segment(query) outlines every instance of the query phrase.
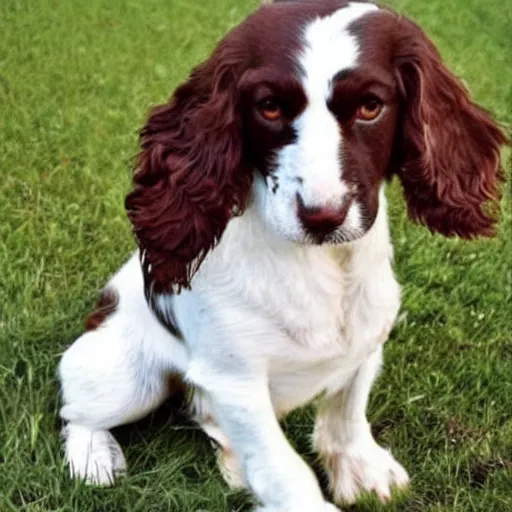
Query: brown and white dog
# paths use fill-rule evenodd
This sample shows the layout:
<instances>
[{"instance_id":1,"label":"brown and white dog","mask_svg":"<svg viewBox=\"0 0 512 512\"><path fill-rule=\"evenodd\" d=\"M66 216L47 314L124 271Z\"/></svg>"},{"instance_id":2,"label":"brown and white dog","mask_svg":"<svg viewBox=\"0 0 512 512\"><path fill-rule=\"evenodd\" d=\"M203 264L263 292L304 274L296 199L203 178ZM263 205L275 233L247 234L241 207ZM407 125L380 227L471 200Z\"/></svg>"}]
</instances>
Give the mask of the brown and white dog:
<instances>
[{"instance_id":1,"label":"brown and white dog","mask_svg":"<svg viewBox=\"0 0 512 512\"><path fill-rule=\"evenodd\" d=\"M196 68L168 103L154 109L141 133L141 150L127 207L139 248L107 285L101 311L90 321L90 328L65 353L58 369L62 386L66 457L73 475L96 484L109 484L125 466L124 455L108 429L148 415L169 395L169 375L179 375L188 387L190 416L220 445L219 465L229 484L248 486L265 512L336 511L335 506L326 502L311 470L287 442L278 421L286 413L320 396L313 440L329 477L334 503L351 502L367 489L386 501L393 486L406 486L409 475L390 453L374 441L365 414L370 389L381 365L382 348L399 310L400 292L393 273L384 184L396 175L402 183L410 217L436 232L468 238L493 235L501 180L499 153L505 137L486 111L473 103L461 83L451 74L422 30L404 17L370 3L339 0L313 0L270 4L260 8L222 40L209 59Z\"/></svg>"}]
</instances>

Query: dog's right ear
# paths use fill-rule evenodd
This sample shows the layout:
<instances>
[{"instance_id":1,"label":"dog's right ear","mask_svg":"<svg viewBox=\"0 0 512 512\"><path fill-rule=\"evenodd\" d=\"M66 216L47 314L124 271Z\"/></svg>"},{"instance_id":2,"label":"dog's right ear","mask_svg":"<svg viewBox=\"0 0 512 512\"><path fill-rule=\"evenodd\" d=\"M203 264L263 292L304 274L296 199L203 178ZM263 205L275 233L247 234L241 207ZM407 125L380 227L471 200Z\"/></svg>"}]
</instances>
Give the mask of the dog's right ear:
<instances>
[{"instance_id":1,"label":"dog's right ear","mask_svg":"<svg viewBox=\"0 0 512 512\"><path fill-rule=\"evenodd\" d=\"M238 103L236 61L229 49L220 46L210 59L195 69L187 82L178 88L169 103L155 107L140 134L141 149L133 179L134 187L126 199L126 207L142 256L147 285L154 293L179 292L184 287L189 287L191 279L208 252L220 238L234 210L243 211L252 181L252 171L243 165L241 120Z\"/></svg>"}]
</instances>

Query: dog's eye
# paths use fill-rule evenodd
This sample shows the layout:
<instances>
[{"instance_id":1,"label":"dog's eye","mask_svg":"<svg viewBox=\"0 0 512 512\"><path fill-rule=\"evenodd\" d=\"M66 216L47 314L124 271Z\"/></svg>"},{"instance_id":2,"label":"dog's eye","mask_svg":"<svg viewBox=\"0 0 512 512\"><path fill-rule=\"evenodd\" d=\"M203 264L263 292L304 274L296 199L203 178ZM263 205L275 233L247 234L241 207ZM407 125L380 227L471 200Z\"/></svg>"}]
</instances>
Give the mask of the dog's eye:
<instances>
[{"instance_id":1,"label":"dog's eye","mask_svg":"<svg viewBox=\"0 0 512 512\"><path fill-rule=\"evenodd\" d=\"M263 118L269 121L274 122L280 120L283 114L282 109L278 102L275 98L267 98L259 103L258 108Z\"/></svg>"},{"instance_id":2,"label":"dog's eye","mask_svg":"<svg viewBox=\"0 0 512 512\"><path fill-rule=\"evenodd\" d=\"M381 100L375 96L371 96L364 99L362 103L359 107L356 114L357 119L365 121L371 121L377 118L381 112L383 108L383 104Z\"/></svg>"}]
</instances>

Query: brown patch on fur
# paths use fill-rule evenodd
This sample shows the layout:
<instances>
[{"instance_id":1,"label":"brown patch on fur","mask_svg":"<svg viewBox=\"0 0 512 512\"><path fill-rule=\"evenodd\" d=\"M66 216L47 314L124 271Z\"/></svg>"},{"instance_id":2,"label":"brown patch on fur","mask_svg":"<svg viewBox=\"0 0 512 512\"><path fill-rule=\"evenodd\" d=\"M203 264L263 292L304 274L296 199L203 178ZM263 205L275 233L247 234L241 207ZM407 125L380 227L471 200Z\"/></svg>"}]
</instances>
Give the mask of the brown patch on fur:
<instances>
[{"instance_id":1,"label":"brown patch on fur","mask_svg":"<svg viewBox=\"0 0 512 512\"><path fill-rule=\"evenodd\" d=\"M185 394L187 387L183 379L182 375L175 373L171 373L168 378L168 387L170 395L172 396L180 394Z\"/></svg>"},{"instance_id":2,"label":"brown patch on fur","mask_svg":"<svg viewBox=\"0 0 512 512\"><path fill-rule=\"evenodd\" d=\"M182 375L178 373L170 373L167 380L167 384L170 400L170 402L174 408L178 410L185 411L187 404L187 386L184 381Z\"/></svg>"},{"instance_id":3,"label":"brown patch on fur","mask_svg":"<svg viewBox=\"0 0 512 512\"><path fill-rule=\"evenodd\" d=\"M109 316L116 311L119 300L117 292L111 288L106 288L102 293L97 302L95 309L85 320L85 329L89 331L97 329L105 320Z\"/></svg>"}]
</instances>

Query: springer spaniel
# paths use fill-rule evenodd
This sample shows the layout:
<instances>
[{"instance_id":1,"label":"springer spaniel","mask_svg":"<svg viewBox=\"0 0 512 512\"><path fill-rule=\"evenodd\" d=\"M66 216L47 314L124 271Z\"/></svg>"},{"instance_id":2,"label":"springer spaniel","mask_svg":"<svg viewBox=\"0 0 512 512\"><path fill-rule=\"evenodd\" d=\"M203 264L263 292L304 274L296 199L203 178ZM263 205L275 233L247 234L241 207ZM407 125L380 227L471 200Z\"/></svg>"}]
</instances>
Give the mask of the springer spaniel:
<instances>
[{"instance_id":1,"label":"springer spaniel","mask_svg":"<svg viewBox=\"0 0 512 512\"><path fill-rule=\"evenodd\" d=\"M362 491L372 491L387 501L393 486L405 487L409 479L405 469L373 439L365 413L369 393L381 365L383 346L399 310L400 290L394 276L384 186L395 174L401 182L410 217L435 232L467 238L493 235L502 176L498 154L505 137L487 112L472 102L462 84L446 68L433 45L418 26L406 18L371 3L340 0L280 2L261 7L222 40L209 59L196 68L168 103L154 109L141 133L141 150L126 206L139 249L109 282L86 331L64 354L58 369L62 387L65 452L72 475L95 484L109 484L127 467L121 449L108 429L139 419L157 408L172 392L178 375L187 388L189 414L217 444L219 467L229 485L249 487L264 512L335 511L337 507L325 501L313 472L287 442L278 422L286 413L319 397L313 442L328 475L334 503L353 502Z\"/></svg>"}]
</instances>

